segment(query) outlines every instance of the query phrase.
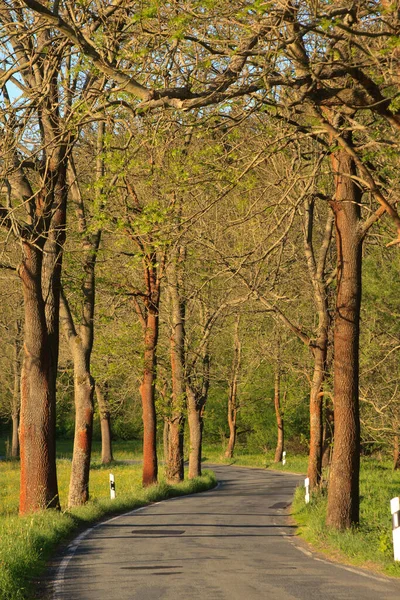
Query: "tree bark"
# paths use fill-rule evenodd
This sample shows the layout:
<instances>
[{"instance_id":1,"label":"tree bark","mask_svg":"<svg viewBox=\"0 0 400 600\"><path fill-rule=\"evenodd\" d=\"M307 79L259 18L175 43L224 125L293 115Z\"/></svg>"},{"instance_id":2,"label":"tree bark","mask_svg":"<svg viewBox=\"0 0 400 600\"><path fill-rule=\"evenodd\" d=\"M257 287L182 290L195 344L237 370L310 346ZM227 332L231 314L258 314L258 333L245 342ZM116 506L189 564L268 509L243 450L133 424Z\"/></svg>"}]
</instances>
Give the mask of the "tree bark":
<instances>
[{"instance_id":1,"label":"tree bark","mask_svg":"<svg viewBox=\"0 0 400 600\"><path fill-rule=\"evenodd\" d=\"M157 348L159 328L159 309L161 293L161 280L164 275L166 256L166 250L159 251L158 245L154 241L152 234L144 235L138 235L134 222L129 222L126 231L128 235L136 244L142 256L143 264L143 277L145 285L145 293L139 292L135 289L132 294L135 309L141 323L144 337L144 370L140 390L142 405L143 435L143 466L142 481L144 487L157 482L158 475L156 423L155 390L157 359ZM125 181L127 193L135 212L142 213L144 208L134 188L126 177Z\"/></svg>"},{"instance_id":2,"label":"tree bark","mask_svg":"<svg viewBox=\"0 0 400 600\"><path fill-rule=\"evenodd\" d=\"M400 468L400 449L399 436L395 434L393 442L393 466L394 470L399 470Z\"/></svg>"},{"instance_id":3,"label":"tree bark","mask_svg":"<svg viewBox=\"0 0 400 600\"><path fill-rule=\"evenodd\" d=\"M51 354L51 384L53 388L52 394L56 397L56 386L58 366L60 329L59 318L61 279L63 252L66 236L66 210L68 194L68 189L66 179L66 171L67 159L65 158L66 148L62 148L62 161L58 167L57 180L54 192L53 210L54 210L44 248L42 275L42 284L45 301L45 313L49 347Z\"/></svg>"},{"instance_id":4,"label":"tree bark","mask_svg":"<svg viewBox=\"0 0 400 600\"><path fill-rule=\"evenodd\" d=\"M208 395L210 374L209 338L213 326L222 309L221 304L211 317L208 310L205 306L201 305L201 319L203 332L203 336L193 361L187 365L186 387L188 414L189 436L189 479L201 476L202 471L201 467L202 451L203 423L203 417ZM201 358L201 368L196 369L197 360Z\"/></svg>"},{"instance_id":5,"label":"tree bark","mask_svg":"<svg viewBox=\"0 0 400 600\"><path fill-rule=\"evenodd\" d=\"M237 402L239 373L241 358L241 344L239 336L239 331L240 317L238 317L235 324L234 345L234 355L232 363L230 387L228 397L228 416L229 436L228 445L225 454L225 458L233 458L234 450L236 441L237 425L238 401Z\"/></svg>"},{"instance_id":6,"label":"tree bark","mask_svg":"<svg viewBox=\"0 0 400 600\"><path fill-rule=\"evenodd\" d=\"M280 403L280 383L281 377L280 368L278 364L275 371L274 382L274 402L277 425L277 443L274 460L275 463L281 462L284 449L284 421L282 415Z\"/></svg>"},{"instance_id":7,"label":"tree bark","mask_svg":"<svg viewBox=\"0 0 400 600\"><path fill-rule=\"evenodd\" d=\"M110 412L106 396L103 392L100 386L96 382L95 387L96 395L99 408L101 432L101 439L102 443L101 458L102 464L108 464L113 462L112 443Z\"/></svg>"},{"instance_id":8,"label":"tree bark","mask_svg":"<svg viewBox=\"0 0 400 600\"><path fill-rule=\"evenodd\" d=\"M333 220L331 212L326 221L325 227L317 258L315 254L313 237L314 227L314 215L315 197L310 197L305 202L304 246L310 280L313 288L314 301L318 318L317 334L315 340L310 340L309 344L313 357L313 374L310 389L310 436L309 457L307 475L312 489L319 485L322 474L323 415L323 394L322 390L327 368L328 335L330 324L327 295L327 284L325 274L325 267L327 255L332 240Z\"/></svg>"},{"instance_id":9,"label":"tree bark","mask_svg":"<svg viewBox=\"0 0 400 600\"><path fill-rule=\"evenodd\" d=\"M49 346L45 312L45 304L42 294L42 265L43 253L39 245L40 239L35 244L24 240L23 245L23 260L19 272L23 287L25 320L24 337L24 351L21 378L20 448L21 458L20 515L47 508L59 508L59 499L56 472L55 439L55 390L53 385L52 354Z\"/></svg>"},{"instance_id":10,"label":"tree bark","mask_svg":"<svg viewBox=\"0 0 400 600\"><path fill-rule=\"evenodd\" d=\"M156 306L150 307L148 312L145 332L144 369L143 379L140 387L143 415L143 470L142 481L144 486L148 486L157 482L158 475L157 452L156 427L155 392L156 352L158 336L158 302Z\"/></svg>"},{"instance_id":11,"label":"tree bark","mask_svg":"<svg viewBox=\"0 0 400 600\"><path fill-rule=\"evenodd\" d=\"M335 438L328 494L327 524L338 529L344 529L359 522L359 475L360 457L359 386L359 327L361 296L362 237L360 225L360 211L361 191L351 177L356 174L355 161L343 150L339 150L332 155L332 164L335 175L335 196L331 203L335 218L337 253L337 292L334 337L334 402ZM348 143L351 144L351 138L348 134Z\"/></svg>"},{"instance_id":12,"label":"tree bark","mask_svg":"<svg viewBox=\"0 0 400 600\"><path fill-rule=\"evenodd\" d=\"M19 425L19 411L16 413L13 412L12 417L12 433L11 454L11 458L15 459L19 458L19 431L18 433Z\"/></svg>"},{"instance_id":13,"label":"tree bark","mask_svg":"<svg viewBox=\"0 0 400 600\"><path fill-rule=\"evenodd\" d=\"M314 370L310 392L310 442L308 466L307 475L310 482L310 490L319 485L322 473L322 454L323 432L323 422L322 418L323 396L321 390L325 375L325 371L327 344L327 339L320 342L322 342L320 347L315 348L314 355Z\"/></svg>"},{"instance_id":14,"label":"tree bark","mask_svg":"<svg viewBox=\"0 0 400 600\"><path fill-rule=\"evenodd\" d=\"M191 479L201 476L202 472L201 466L202 454L203 419L203 417L205 402L203 399L198 397L192 387L188 385L186 390L187 392L188 416L189 433L190 437L189 462L189 468L188 477Z\"/></svg>"},{"instance_id":15,"label":"tree bark","mask_svg":"<svg viewBox=\"0 0 400 600\"><path fill-rule=\"evenodd\" d=\"M61 320L73 359L74 373L75 432L68 502L68 507L84 505L89 498L89 478L94 410L93 405L94 382L90 372L90 360L93 341L92 318L87 321L88 328L84 323L81 323L79 333L76 331L68 303L63 293L61 293ZM91 312L94 306L94 296L93 305Z\"/></svg>"},{"instance_id":16,"label":"tree bark","mask_svg":"<svg viewBox=\"0 0 400 600\"><path fill-rule=\"evenodd\" d=\"M163 446L164 460L165 464L167 463L169 452L169 420L167 417L164 419L163 438Z\"/></svg>"},{"instance_id":17,"label":"tree bark","mask_svg":"<svg viewBox=\"0 0 400 600\"><path fill-rule=\"evenodd\" d=\"M80 336L76 336L73 342L74 382L75 424L75 428L73 454L70 481L68 503L69 508L85 504L89 498L89 477L91 453L93 424L93 415L94 411L93 404L94 382L90 374L90 369Z\"/></svg>"},{"instance_id":18,"label":"tree bark","mask_svg":"<svg viewBox=\"0 0 400 600\"><path fill-rule=\"evenodd\" d=\"M82 268L84 275L81 288L81 314L76 328L67 299L61 289L61 318L67 340L72 354L74 371L75 433L68 503L69 507L84 505L89 500L89 479L92 441L94 406L93 400L94 392L94 381L91 374L91 357L94 339L94 318L96 287L95 269L102 233L100 227L92 234L87 226L84 203L77 180L74 163L71 157L68 172L70 193L75 205L79 232L81 234L83 255ZM97 142L96 179L99 185L104 172L103 146L104 142L104 124L101 120L98 124ZM102 188L98 188L100 208L102 205Z\"/></svg>"},{"instance_id":19,"label":"tree bark","mask_svg":"<svg viewBox=\"0 0 400 600\"><path fill-rule=\"evenodd\" d=\"M326 404L325 407L324 425L323 438L323 443L322 466L324 468L330 466L332 457L332 448L334 437L334 426L333 411L330 406Z\"/></svg>"},{"instance_id":20,"label":"tree bark","mask_svg":"<svg viewBox=\"0 0 400 600\"><path fill-rule=\"evenodd\" d=\"M185 335L184 321L185 317L185 301L183 295L183 281L179 274L180 263L184 257L183 250L177 249L171 253L171 260L168 270L168 285L170 301L171 319L170 355L171 363L172 385L171 414L169 419L168 452L166 459L166 472L167 482L176 483L184 480L184 408L186 404L185 375L185 359L184 355Z\"/></svg>"}]
</instances>

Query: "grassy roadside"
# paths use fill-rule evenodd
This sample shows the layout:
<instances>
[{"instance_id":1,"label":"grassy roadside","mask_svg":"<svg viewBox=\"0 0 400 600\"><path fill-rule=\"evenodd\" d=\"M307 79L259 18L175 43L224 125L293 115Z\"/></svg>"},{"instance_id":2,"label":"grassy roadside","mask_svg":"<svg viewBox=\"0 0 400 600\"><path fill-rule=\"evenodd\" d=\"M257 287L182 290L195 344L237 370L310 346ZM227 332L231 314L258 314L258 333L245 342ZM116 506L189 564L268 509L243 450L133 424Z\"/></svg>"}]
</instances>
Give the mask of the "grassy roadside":
<instances>
[{"instance_id":1,"label":"grassy roadside","mask_svg":"<svg viewBox=\"0 0 400 600\"><path fill-rule=\"evenodd\" d=\"M301 474L307 472L307 464L308 458L304 455L294 455L288 454L286 458L286 464L278 463L274 463L274 452L272 451L266 453L250 454L238 450L232 459L228 459L224 457L223 453L218 447L206 446L203 452L203 460L210 463L231 465L244 466L256 468L266 468L286 472L297 473Z\"/></svg>"},{"instance_id":2,"label":"grassy roadside","mask_svg":"<svg viewBox=\"0 0 400 600\"><path fill-rule=\"evenodd\" d=\"M391 518L389 502L391 498L400 494L400 473L393 471L391 463L378 461L364 458L361 463L360 484L360 525L348 531L340 532L327 528L325 524L327 501L327 494L326 490L313 495L309 505L305 505L304 498L304 491L302 487L297 489L292 508L292 515L299 526L299 535L316 550L335 560L353 565L365 567L373 571L400 578L400 564L394 562L393 557Z\"/></svg>"},{"instance_id":3,"label":"grassy roadside","mask_svg":"<svg viewBox=\"0 0 400 600\"><path fill-rule=\"evenodd\" d=\"M0 490L0 600L21 600L32 597L32 580L39 577L58 545L67 540L81 529L112 514L121 513L154 502L177 496L203 491L211 488L217 483L214 474L207 470L201 478L170 487L162 478L158 485L143 489L141 485L141 465L113 464L111 468L94 462L91 471L91 500L86 506L68 511L59 512L51 510L24 517L18 517L19 464L15 462L0 462L0 478L4 485ZM70 472L70 460L60 459L57 463L61 503L65 506ZM109 471L115 475L117 497L113 502L109 498Z\"/></svg>"}]
</instances>

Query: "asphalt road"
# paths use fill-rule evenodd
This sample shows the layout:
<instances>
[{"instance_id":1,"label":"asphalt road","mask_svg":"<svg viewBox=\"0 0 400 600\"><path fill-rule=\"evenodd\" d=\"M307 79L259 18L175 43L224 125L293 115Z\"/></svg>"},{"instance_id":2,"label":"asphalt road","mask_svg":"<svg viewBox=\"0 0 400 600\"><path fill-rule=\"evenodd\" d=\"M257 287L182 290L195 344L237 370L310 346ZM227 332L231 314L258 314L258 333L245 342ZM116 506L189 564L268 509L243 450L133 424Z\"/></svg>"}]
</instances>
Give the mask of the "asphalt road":
<instances>
[{"instance_id":1,"label":"asphalt road","mask_svg":"<svg viewBox=\"0 0 400 600\"><path fill-rule=\"evenodd\" d=\"M114 519L84 532L69 548L59 567L53 590L53 599L58 600L264 600L400 600L400 582L331 563L308 551L305 545L295 537L295 529L288 521L288 506L300 477L266 470L219 466L213 467L220 482L219 488L202 494L162 502Z\"/></svg>"}]
</instances>

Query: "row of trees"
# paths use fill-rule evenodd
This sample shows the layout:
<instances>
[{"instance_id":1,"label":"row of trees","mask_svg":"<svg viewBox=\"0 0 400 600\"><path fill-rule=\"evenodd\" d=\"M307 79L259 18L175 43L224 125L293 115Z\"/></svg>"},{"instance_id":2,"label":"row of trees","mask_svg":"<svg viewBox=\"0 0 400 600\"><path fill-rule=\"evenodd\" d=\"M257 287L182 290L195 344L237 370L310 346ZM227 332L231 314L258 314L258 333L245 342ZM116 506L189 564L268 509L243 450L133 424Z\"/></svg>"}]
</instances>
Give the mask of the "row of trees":
<instances>
[{"instance_id":1,"label":"row of trees","mask_svg":"<svg viewBox=\"0 0 400 600\"><path fill-rule=\"evenodd\" d=\"M262 306L308 347L313 363L310 398L310 481L318 486L322 467L324 382L331 369L334 379L335 442L329 486L328 524L341 529L359 521L359 345L363 243L372 226L386 213L397 231L393 244L399 243L400 219L396 211L398 103L398 53L399 7L397 1L364 1L190 2L82 2L75 6L58 1L14 0L0 3L2 29L1 110L2 225L8 239L18 239L23 255L18 270L24 297L24 354L21 379L21 512L58 505L54 435L60 321L65 329L75 362L76 431L70 495L70 504L86 501L91 432L93 384L90 363L93 341L95 271L101 236L105 253L115 254L113 273L118 294L130 299L143 329L143 374L140 390L143 408L145 485L157 479L155 381L162 281L169 281L172 381L168 427L168 470L171 480L182 475L183 406L187 404L190 433L190 477L199 473L203 414L209 388L211 333L220 315L238 305ZM80 308L75 316L61 282L67 225L75 208L82 267ZM282 265L295 264L301 239L313 297L311 311L295 273L291 282L284 281ZM193 237L209 258L201 286L193 279ZM88 146L97 147L95 176L84 169ZM142 286L120 269L121 256L134 272L141 261ZM332 301L335 305L332 366L328 355ZM83 188L91 189L91 223L87 220ZM188 337L192 310L196 312L196 330ZM205 225L213 214L214 231ZM234 429L234 406L231 402L230 415ZM234 376L229 397L235 398Z\"/></svg>"}]
</instances>

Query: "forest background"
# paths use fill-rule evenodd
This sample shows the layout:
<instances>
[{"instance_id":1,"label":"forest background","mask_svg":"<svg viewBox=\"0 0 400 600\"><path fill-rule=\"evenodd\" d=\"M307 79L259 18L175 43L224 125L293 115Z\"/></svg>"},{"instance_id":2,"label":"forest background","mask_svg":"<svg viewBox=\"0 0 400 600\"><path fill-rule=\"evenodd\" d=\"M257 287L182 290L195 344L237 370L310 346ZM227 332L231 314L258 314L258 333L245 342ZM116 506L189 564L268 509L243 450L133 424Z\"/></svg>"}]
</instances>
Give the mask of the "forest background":
<instances>
[{"instance_id":1,"label":"forest background","mask_svg":"<svg viewBox=\"0 0 400 600\"><path fill-rule=\"evenodd\" d=\"M143 438L143 485L150 485L158 479L157 442L162 433L168 481L181 481L185 456L189 455L189 478L200 475L203 436L231 456L237 443L250 452L276 449L275 460L280 461L285 442L288 451L309 450L308 473L313 490L322 486L323 464L330 464L327 524L343 530L359 522L359 454L394 452L394 465L399 467L398 326L398 152L399 2L238 2L140 3L124 1L70 4L19 0L0 3L2 32L1 103L2 347L1 409L4 421L14 423L8 453L15 456L21 447L20 513L59 507L55 437L75 435L68 507L82 505L89 499L89 474L95 387L103 440L110 442L110 420L116 438ZM110 443L104 445L104 462L112 459Z\"/></svg>"}]
</instances>

